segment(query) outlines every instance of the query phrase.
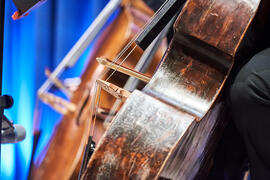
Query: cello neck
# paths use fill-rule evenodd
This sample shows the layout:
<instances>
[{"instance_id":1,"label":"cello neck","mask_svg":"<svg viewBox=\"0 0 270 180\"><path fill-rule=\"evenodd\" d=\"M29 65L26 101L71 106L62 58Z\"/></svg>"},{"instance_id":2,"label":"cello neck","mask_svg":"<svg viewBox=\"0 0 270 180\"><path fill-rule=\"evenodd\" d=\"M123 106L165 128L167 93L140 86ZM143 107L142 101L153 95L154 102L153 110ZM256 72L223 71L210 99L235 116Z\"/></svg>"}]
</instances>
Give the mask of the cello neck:
<instances>
[{"instance_id":1,"label":"cello neck","mask_svg":"<svg viewBox=\"0 0 270 180\"><path fill-rule=\"evenodd\" d=\"M165 27L174 17L178 15L185 1L186 0L167 0L157 12L153 19L143 30L136 40L136 44L140 46L144 51Z\"/></svg>"}]
</instances>

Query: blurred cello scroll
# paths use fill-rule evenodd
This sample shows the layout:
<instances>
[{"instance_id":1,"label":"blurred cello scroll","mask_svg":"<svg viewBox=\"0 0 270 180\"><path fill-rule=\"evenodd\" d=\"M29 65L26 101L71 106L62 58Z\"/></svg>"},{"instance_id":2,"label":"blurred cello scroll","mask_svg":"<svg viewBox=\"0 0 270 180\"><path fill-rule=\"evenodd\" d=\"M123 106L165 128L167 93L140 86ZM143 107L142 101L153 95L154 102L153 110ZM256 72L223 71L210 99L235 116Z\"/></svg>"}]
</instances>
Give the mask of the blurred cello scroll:
<instances>
[{"instance_id":1,"label":"blurred cello scroll","mask_svg":"<svg viewBox=\"0 0 270 180\"><path fill-rule=\"evenodd\" d=\"M135 90L128 98L114 119L99 143L90 160L81 179L157 179L161 177L168 179L181 179L185 180L200 179L205 179L209 170L211 157L224 128L226 113L226 107L222 100L222 90L230 72L240 48L245 48L243 38L249 36L248 31L258 10L260 2L259 0L232 0L228 1L216 0L211 1L205 0L188 0L180 14L174 26L175 31L174 38L160 66L152 79L142 91Z\"/></svg>"},{"instance_id":2,"label":"blurred cello scroll","mask_svg":"<svg viewBox=\"0 0 270 180\"><path fill-rule=\"evenodd\" d=\"M106 67L100 64L96 61L96 57L104 56L114 60L117 55L124 47L137 33L150 18L154 14L152 10L145 5L141 0L126 0L122 1L116 0L111 0L98 17L79 40L55 70L51 73L47 71L48 78L38 91L38 95L50 105L64 114L59 124L54 128L52 137L49 142L35 161L31 177L33 179L77 179L84 148L90 131L90 121L92 117L90 112L91 108L91 102L94 98L93 89L95 86L96 80L102 78L106 79L108 71ZM71 67L94 38L110 16L118 7L120 10L113 22L105 29L95 45L84 71L81 76L81 80L77 89L73 92L69 90L65 93L67 97L71 97L68 101L54 96L48 92L53 85L61 87L65 84L60 81L60 75L66 68ZM167 47L166 42L162 41L160 46L151 61L149 67L145 73L150 77L154 72L155 68L161 59ZM135 46L135 44L131 44L130 49L133 49L133 52L122 65L125 67L133 68L136 64L143 52L140 48ZM102 112L101 118L106 114L114 102L114 98L104 92L102 92L104 98L101 102L102 108L97 109L98 112ZM96 133L93 139L97 143L105 130L102 123L102 119L97 119L95 129L91 129ZM127 80L127 76L117 73L111 77L111 81L121 86Z\"/></svg>"}]
</instances>

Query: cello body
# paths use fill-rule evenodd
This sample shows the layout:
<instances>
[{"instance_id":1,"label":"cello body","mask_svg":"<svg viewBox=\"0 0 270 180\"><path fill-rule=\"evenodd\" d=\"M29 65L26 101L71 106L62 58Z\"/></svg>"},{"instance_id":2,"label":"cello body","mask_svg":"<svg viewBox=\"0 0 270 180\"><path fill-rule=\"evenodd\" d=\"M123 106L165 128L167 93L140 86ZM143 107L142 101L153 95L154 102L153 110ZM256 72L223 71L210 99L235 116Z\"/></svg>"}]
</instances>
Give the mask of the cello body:
<instances>
[{"instance_id":1,"label":"cello body","mask_svg":"<svg viewBox=\"0 0 270 180\"><path fill-rule=\"evenodd\" d=\"M124 47L147 21L153 15L153 11L149 8L140 0L130 0L124 1L116 18L104 31L102 35L99 39L81 77L81 83L69 101L77 106L75 112L70 112L63 116L59 124L54 128L52 137L35 162L33 170L31 174L31 179L39 179L37 180L48 179L52 180L57 179L69 179L77 176L79 172L78 171L83 154L83 151L89 135L90 121L92 117L89 117L91 108L91 101L94 95L93 87L97 79L101 78L106 69L104 66L99 64L95 59L100 56L105 56L113 59ZM135 66L142 52L139 48L136 48L134 52L123 65L132 68ZM147 72L149 76L154 73L155 67L159 62L165 50L166 46L163 46L157 53L151 66L152 68ZM94 141L97 142L105 130L102 124L103 123L100 118L96 123ZM105 109L111 107L114 101L114 99L107 94L103 94L105 100L100 103ZM126 77L121 76L122 80L119 84L123 84ZM117 78L117 73L112 79Z\"/></svg>"},{"instance_id":2,"label":"cello body","mask_svg":"<svg viewBox=\"0 0 270 180\"><path fill-rule=\"evenodd\" d=\"M99 143L87 166L83 179L157 179L161 177L168 179L179 179L183 180L202 179L206 178L207 173L211 166L211 156L226 123L226 109L221 97L221 93L236 58L238 52L242 49L244 41L247 36L260 4L260 0L188 0L180 14L174 28L175 34L168 50L159 68L150 82L141 92L137 90L132 93L114 119Z\"/></svg>"}]
</instances>

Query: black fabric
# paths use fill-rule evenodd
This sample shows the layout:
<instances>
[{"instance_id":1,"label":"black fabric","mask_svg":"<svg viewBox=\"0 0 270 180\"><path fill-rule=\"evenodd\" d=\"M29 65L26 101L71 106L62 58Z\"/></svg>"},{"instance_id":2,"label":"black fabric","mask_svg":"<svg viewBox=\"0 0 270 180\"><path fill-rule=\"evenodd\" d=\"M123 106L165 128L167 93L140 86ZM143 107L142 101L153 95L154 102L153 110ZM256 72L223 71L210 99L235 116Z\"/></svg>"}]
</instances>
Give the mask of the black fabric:
<instances>
[{"instance_id":1,"label":"black fabric","mask_svg":"<svg viewBox=\"0 0 270 180\"><path fill-rule=\"evenodd\" d=\"M213 158L213 165L210 173L206 179L209 180L243 180L245 173L248 169L248 163L246 149L244 145L244 143L233 122L234 121L230 121L224 132L223 136L221 140Z\"/></svg>"},{"instance_id":2,"label":"black fabric","mask_svg":"<svg viewBox=\"0 0 270 180\"><path fill-rule=\"evenodd\" d=\"M230 97L232 117L237 129L244 141L249 160L252 180L270 180L270 48L257 54L241 69L230 89Z\"/></svg>"}]
</instances>

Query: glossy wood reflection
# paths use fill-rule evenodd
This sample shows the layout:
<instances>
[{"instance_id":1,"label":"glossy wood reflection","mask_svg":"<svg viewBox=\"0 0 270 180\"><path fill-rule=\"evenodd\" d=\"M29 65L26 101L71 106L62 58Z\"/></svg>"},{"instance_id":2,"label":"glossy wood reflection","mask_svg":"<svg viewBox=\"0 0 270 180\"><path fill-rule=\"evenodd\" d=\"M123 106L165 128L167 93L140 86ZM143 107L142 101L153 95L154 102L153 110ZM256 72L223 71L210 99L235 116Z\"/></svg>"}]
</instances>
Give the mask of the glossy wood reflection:
<instances>
[{"instance_id":1,"label":"glossy wood reflection","mask_svg":"<svg viewBox=\"0 0 270 180\"><path fill-rule=\"evenodd\" d=\"M225 82L229 74L239 47L257 11L260 1L248 0L188 0L175 25L175 34L162 64L150 82L142 92L135 91L128 99L99 144L88 165L83 179L156 179L163 177L170 179L203 179L209 169L211 153L222 131L222 121L226 110L219 97Z\"/></svg>"}]
</instances>

